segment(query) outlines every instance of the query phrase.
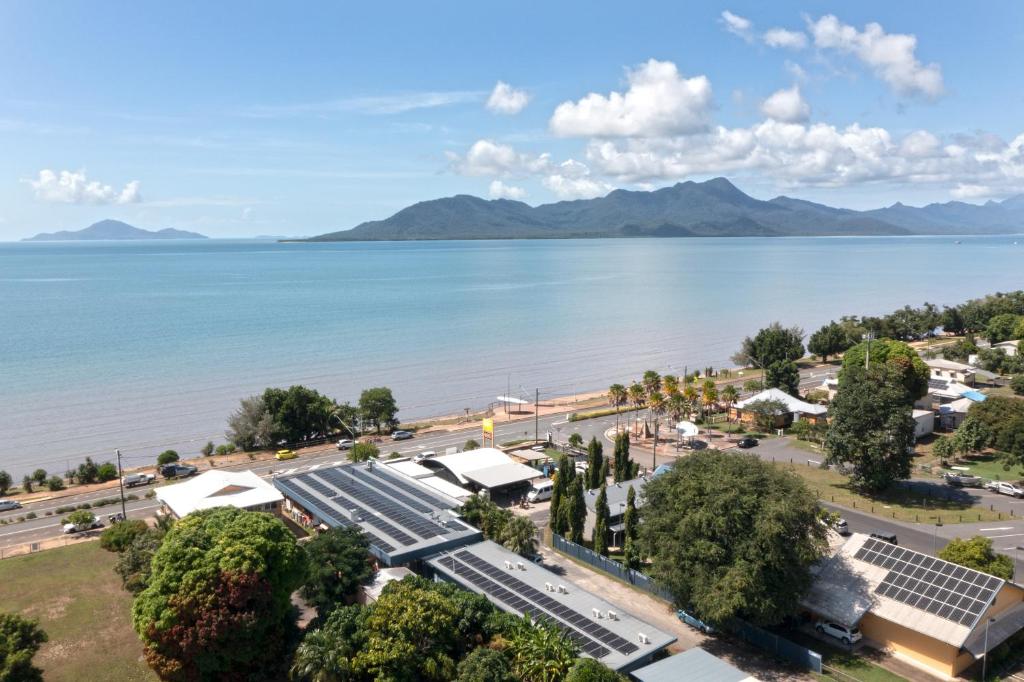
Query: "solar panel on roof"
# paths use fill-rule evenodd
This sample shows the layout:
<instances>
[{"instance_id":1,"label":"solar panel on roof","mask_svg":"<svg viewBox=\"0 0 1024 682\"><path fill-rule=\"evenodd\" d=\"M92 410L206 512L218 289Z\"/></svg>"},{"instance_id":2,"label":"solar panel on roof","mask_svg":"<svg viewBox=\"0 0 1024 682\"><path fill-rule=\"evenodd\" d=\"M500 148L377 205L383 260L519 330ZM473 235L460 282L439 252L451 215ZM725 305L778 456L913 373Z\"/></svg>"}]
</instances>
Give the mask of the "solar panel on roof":
<instances>
[{"instance_id":1,"label":"solar panel on roof","mask_svg":"<svg viewBox=\"0 0 1024 682\"><path fill-rule=\"evenodd\" d=\"M336 510L330 506L325 506L318 511L327 518L324 519L333 527L358 527L358 525L351 521ZM372 545L385 552L392 552L395 548L393 545L376 534L365 529L361 529L368 537ZM296 498L302 498L303 496L299 490L287 480L278 480L278 486L291 493L291 497Z\"/></svg>"},{"instance_id":2,"label":"solar panel on roof","mask_svg":"<svg viewBox=\"0 0 1024 682\"><path fill-rule=\"evenodd\" d=\"M446 509L450 508L450 503L432 494L418 486L402 480L397 475L389 473L387 476L380 470L380 467L375 467L364 471L369 475L385 481L390 485L398 488L420 499L435 508L442 509Z\"/></svg>"}]
</instances>

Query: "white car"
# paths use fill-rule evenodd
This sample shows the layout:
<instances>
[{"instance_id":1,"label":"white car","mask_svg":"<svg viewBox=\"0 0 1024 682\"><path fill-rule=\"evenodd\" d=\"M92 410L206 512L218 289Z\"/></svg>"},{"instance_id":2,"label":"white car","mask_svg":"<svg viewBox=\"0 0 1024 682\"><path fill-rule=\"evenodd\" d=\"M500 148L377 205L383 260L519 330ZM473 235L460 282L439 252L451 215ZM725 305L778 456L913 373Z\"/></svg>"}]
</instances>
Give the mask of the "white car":
<instances>
[{"instance_id":1,"label":"white car","mask_svg":"<svg viewBox=\"0 0 1024 682\"><path fill-rule=\"evenodd\" d=\"M862 636L858 628L848 628L840 624L822 620L817 622L815 628L819 633L826 634L842 641L842 643L848 646L862 639Z\"/></svg>"},{"instance_id":2,"label":"white car","mask_svg":"<svg viewBox=\"0 0 1024 682\"><path fill-rule=\"evenodd\" d=\"M101 528L103 527L103 523L98 519L94 519L91 523L85 524L80 524L66 523L62 528L63 534L71 534Z\"/></svg>"},{"instance_id":3,"label":"white car","mask_svg":"<svg viewBox=\"0 0 1024 682\"><path fill-rule=\"evenodd\" d=\"M352 439L342 439L337 442L337 446L338 450L347 450L353 448L355 443Z\"/></svg>"},{"instance_id":4,"label":"white car","mask_svg":"<svg viewBox=\"0 0 1024 682\"><path fill-rule=\"evenodd\" d=\"M22 507L21 503L14 500L6 499L0 499L0 511L6 511L18 509Z\"/></svg>"},{"instance_id":5,"label":"white car","mask_svg":"<svg viewBox=\"0 0 1024 682\"><path fill-rule=\"evenodd\" d=\"M427 459L432 458L436 456L436 452L432 450L427 450L419 453L414 456L412 461L415 463L419 463Z\"/></svg>"},{"instance_id":6,"label":"white car","mask_svg":"<svg viewBox=\"0 0 1024 682\"><path fill-rule=\"evenodd\" d=\"M1007 495L1018 498L1024 497L1024 489L1016 485L1005 482L996 482L994 481L989 483L986 487L990 490L999 494Z\"/></svg>"}]
</instances>

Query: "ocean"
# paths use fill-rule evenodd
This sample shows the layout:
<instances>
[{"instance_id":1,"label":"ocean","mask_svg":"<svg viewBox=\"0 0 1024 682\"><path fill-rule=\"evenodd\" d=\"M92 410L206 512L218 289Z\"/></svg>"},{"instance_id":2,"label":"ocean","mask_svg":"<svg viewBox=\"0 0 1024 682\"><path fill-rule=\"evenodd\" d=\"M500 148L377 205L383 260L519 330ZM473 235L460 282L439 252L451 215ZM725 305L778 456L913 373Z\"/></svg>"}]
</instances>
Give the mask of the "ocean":
<instances>
[{"instance_id":1,"label":"ocean","mask_svg":"<svg viewBox=\"0 0 1024 682\"><path fill-rule=\"evenodd\" d=\"M309 385L341 401L356 401L363 387L392 386L405 420L485 407L510 386L513 395L565 395L628 381L650 368L680 374L686 367L727 366L742 337L775 320L811 330L844 314L881 314L907 304L949 304L996 291L1024 288L1024 237L985 237L895 237L481 241L305 244L239 240L0 244L0 467L16 477L38 466L57 473L89 456L106 460L120 447L128 465L148 463L164 448L195 455L207 440L223 442L226 419L240 399L270 386Z\"/></svg>"}]
</instances>

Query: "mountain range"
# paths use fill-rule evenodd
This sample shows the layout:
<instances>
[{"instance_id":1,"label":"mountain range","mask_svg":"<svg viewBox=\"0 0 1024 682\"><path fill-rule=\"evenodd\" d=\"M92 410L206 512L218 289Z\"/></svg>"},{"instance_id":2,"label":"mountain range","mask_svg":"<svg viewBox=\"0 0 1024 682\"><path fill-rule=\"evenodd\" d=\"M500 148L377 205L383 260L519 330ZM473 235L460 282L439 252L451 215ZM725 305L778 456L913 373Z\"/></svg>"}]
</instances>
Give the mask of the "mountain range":
<instances>
[{"instance_id":1,"label":"mountain range","mask_svg":"<svg viewBox=\"0 0 1024 682\"><path fill-rule=\"evenodd\" d=\"M107 219L93 224L86 228L76 231L61 231L50 233L41 233L22 241L79 241L102 240L160 240L183 239L206 239L207 237L201 234L169 228L153 231L141 229L120 221Z\"/></svg>"},{"instance_id":2,"label":"mountain range","mask_svg":"<svg viewBox=\"0 0 1024 682\"><path fill-rule=\"evenodd\" d=\"M770 200L756 200L722 177L702 182L689 181L651 191L616 190L601 198L558 202L534 207L520 201L501 199L487 200L465 194L417 203L385 219L363 223L351 229L313 237L304 241L353 241L617 237L861 236L872 235L1012 233L1024 231L1024 195L979 206L955 201L916 208L898 203L885 208L863 211L836 208L783 195Z\"/></svg>"}]
</instances>

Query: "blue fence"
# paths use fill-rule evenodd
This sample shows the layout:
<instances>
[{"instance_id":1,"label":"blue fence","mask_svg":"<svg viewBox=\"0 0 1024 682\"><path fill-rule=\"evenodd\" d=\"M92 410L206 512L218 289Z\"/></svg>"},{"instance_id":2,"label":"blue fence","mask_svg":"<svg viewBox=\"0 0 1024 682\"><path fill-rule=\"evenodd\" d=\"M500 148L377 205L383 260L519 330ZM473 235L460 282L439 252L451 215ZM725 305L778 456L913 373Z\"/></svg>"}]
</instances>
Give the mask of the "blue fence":
<instances>
[{"instance_id":1,"label":"blue fence","mask_svg":"<svg viewBox=\"0 0 1024 682\"><path fill-rule=\"evenodd\" d=\"M748 643L769 653L777 658L817 673L822 673L822 658L820 654L797 644L785 638L738 619L733 619L727 625L727 631ZM669 591L644 574L568 540L559 534L552 534L553 545L556 550L590 565L672 604L674 600Z\"/></svg>"}]
</instances>

